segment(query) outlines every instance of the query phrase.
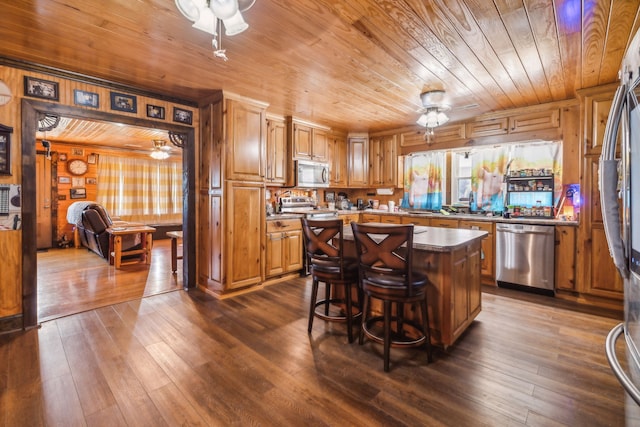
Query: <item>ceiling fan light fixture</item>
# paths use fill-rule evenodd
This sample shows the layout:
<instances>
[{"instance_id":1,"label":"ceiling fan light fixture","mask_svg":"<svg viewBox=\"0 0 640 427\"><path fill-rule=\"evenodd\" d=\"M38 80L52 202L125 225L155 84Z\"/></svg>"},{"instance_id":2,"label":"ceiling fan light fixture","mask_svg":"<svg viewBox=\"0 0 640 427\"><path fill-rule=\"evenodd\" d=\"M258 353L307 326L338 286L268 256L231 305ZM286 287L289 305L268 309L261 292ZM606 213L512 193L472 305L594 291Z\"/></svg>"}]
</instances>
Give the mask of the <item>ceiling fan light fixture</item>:
<instances>
[{"instance_id":1,"label":"ceiling fan light fixture","mask_svg":"<svg viewBox=\"0 0 640 427\"><path fill-rule=\"evenodd\" d=\"M226 20L231 18L236 15L239 11L238 0L209 0L209 8L218 18L222 20Z\"/></svg>"},{"instance_id":2,"label":"ceiling fan light fixture","mask_svg":"<svg viewBox=\"0 0 640 427\"><path fill-rule=\"evenodd\" d=\"M199 14L199 18L192 26L197 29L206 32L215 36L217 35L217 18L211 10L207 8L203 8Z\"/></svg>"},{"instance_id":3,"label":"ceiling fan light fixture","mask_svg":"<svg viewBox=\"0 0 640 427\"><path fill-rule=\"evenodd\" d=\"M153 150L150 154L150 157L157 160L164 160L170 157L169 151L172 149L166 145L166 140L153 140Z\"/></svg>"},{"instance_id":4,"label":"ceiling fan light fixture","mask_svg":"<svg viewBox=\"0 0 640 427\"><path fill-rule=\"evenodd\" d=\"M433 128L444 124L449 121L449 117L442 111L439 110L438 107L429 107L419 118L416 123L421 126L429 128Z\"/></svg>"}]
</instances>

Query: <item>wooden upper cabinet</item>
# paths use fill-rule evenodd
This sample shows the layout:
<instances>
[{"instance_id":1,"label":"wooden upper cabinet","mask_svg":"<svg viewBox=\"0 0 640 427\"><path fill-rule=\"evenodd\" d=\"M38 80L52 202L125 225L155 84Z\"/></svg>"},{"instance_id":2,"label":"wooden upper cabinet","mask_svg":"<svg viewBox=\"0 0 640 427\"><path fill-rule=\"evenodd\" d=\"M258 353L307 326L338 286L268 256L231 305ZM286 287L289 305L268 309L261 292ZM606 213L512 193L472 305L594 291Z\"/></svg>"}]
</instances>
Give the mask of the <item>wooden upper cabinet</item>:
<instances>
[{"instance_id":1,"label":"wooden upper cabinet","mask_svg":"<svg viewBox=\"0 0 640 427\"><path fill-rule=\"evenodd\" d=\"M253 105L248 102L229 99L226 102L227 139L226 144L226 166L227 174L226 179L257 182L264 180L265 160L265 108L261 105Z\"/></svg>"},{"instance_id":2,"label":"wooden upper cabinet","mask_svg":"<svg viewBox=\"0 0 640 427\"><path fill-rule=\"evenodd\" d=\"M438 143L448 142L453 141L460 141L466 139L466 127L464 123L457 123L441 126L439 126L434 129L434 140Z\"/></svg>"},{"instance_id":3,"label":"wooden upper cabinet","mask_svg":"<svg viewBox=\"0 0 640 427\"><path fill-rule=\"evenodd\" d=\"M349 163L348 180L349 187L364 187L368 186L368 169L369 165L368 160L368 137L350 137L348 144Z\"/></svg>"},{"instance_id":4,"label":"wooden upper cabinet","mask_svg":"<svg viewBox=\"0 0 640 427\"><path fill-rule=\"evenodd\" d=\"M396 135L385 135L387 136L372 137L369 142L369 185L376 187L394 187L398 186L397 166L397 139Z\"/></svg>"},{"instance_id":5,"label":"wooden upper cabinet","mask_svg":"<svg viewBox=\"0 0 640 427\"><path fill-rule=\"evenodd\" d=\"M292 157L295 160L328 161L328 141L327 130L321 127L295 120L291 117L287 117L287 135L291 149Z\"/></svg>"},{"instance_id":6,"label":"wooden upper cabinet","mask_svg":"<svg viewBox=\"0 0 640 427\"><path fill-rule=\"evenodd\" d=\"M328 145L328 156L330 163L330 186L337 187L346 187L348 184L348 154L346 137L340 135L334 134L329 136Z\"/></svg>"},{"instance_id":7,"label":"wooden upper cabinet","mask_svg":"<svg viewBox=\"0 0 640 427\"><path fill-rule=\"evenodd\" d=\"M584 146L587 154L600 154L604 137L604 133L610 110L617 85L609 85L601 87L579 91L581 97L583 102L584 119Z\"/></svg>"},{"instance_id":8,"label":"wooden upper cabinet","mask_svg":"<svg viewBox=\"0 0 640 427\"><path fill-rule=\"evenodd\" d=\"M507 116L502 118L499 118L480 120L472 122L466 124L466 135L470 138L474 138L488 136L504 135L508 133L508 120Z\"/></svg>"},{"instance_id":9,"label":"wooden upper cabinet","mask_svg":"<svg viewBox=\"0 0 640 427\"><path fill-rule=\"evenodd\" d=\"M283 119L267 118L267 125L266 163L265 182L270 185L281 185L285 184L287 177L287 167L288 155L286 136L286 125Z\"/></svg>"},{"instance_id":10,"label":"wooden upper cabinet","mask_svg":"<svg viewBox=\"0 0 640 427\"><path fill-rule=\"evenodd\" d=\"M509 133L516 133L533 131L545 129L556 128L560 126L560 109L551 109L549 110L522 114L509 117Z\"/></svg>"}]
</instances>

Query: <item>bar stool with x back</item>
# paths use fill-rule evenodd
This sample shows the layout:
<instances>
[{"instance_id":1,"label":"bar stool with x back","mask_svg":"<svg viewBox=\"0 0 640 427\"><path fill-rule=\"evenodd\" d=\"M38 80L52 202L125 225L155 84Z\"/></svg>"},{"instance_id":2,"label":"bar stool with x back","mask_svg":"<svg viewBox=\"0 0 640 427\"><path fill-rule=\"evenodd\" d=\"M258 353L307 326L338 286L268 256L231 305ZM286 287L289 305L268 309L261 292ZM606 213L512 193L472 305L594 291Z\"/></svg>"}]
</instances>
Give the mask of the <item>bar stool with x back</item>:
<instances>
[{"instance_id":1,"label":"bar stool with x back","mask_svg":"<svg viewBox=\"0 0 640 427\"><path fill-rule=\"evenodd\" d=\"M384 345L384 371L389 372L390 347L409 347L426 345L428 361L432 360L429 319L427 304L427 292L428 278L424 274L413 269L413 225L365 224L351 222L359 261L360 285L364 293L362 325L358 342L362 345L365 337ZM405 318L405 304L416 304L420 306L421 323L414 320ZM371 315L371 298L382 301L382 315ZM393 304L397 305L394 313L392 309Z\"/></svg>"},{"instance_id":2,"label":"bar stool with x back","mask_svg":"<svg viewBox=\"0 0 640 427\"><path fill-rule=\"evenodd\" d=\"M358 298L357 306L358 310L354 315L354 305L352 301L352 285L357 289L358 277L357 259L345 257L343 251L343 223L341 219L312 219L302 218L302 225L306 252L312 278L312 288L308 327L308 332L311 334L314 316L324 320L346 322L349 342L353 342L353 324L355 319L362 315L359 309L361 298ZM323 299L317 300L320 281L325 284L325 295ZM342 292L336 292L338 287L342 287Z\"/></svg>"}]
</instances>

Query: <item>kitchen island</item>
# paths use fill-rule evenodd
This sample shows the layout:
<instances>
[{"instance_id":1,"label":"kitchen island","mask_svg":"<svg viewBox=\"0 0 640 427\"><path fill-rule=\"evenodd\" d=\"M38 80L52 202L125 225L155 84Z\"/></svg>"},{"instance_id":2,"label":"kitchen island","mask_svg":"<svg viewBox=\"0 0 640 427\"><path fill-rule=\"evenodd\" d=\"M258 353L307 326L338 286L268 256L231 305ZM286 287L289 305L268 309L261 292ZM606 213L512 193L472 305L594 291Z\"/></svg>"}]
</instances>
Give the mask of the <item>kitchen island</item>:
<instances>
[{"instance_id":1,"label":"kitchen island","mask_svg":"<svg viewBox=\"0 0 640 427\"><path fill-rule=\"evenodd\" d=\"M481 241L488 235L487 231L464 229L450 229L437 227L415 226L413 246L414 254L414 267L426 274L429 279L428 300L432 342L443 346L445 349L456 341L472 322L481 310ZM344 227L345 253L352 257L356 254L354 238L350 227ZM411 315L407 307L407 317Z\"/></svg>"}]
</instances>

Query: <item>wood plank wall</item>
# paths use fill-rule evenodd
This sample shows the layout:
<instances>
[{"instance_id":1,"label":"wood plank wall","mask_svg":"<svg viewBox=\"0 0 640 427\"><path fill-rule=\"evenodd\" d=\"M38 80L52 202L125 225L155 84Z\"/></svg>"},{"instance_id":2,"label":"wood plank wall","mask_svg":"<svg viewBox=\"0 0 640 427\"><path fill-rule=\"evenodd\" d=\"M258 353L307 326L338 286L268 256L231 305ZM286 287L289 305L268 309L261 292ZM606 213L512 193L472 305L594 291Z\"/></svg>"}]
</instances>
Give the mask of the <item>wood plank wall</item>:
<instances>
[{"instance_id":1,"label":"wood plank wall","mask_svg":"<svg viewBox=\"0 0 640 427\"><path fill-rule=\"evenodd\" d=\"M14 128L11 140L11 175L0 175L0 184L22 184L23 174L22 162L21 129L22 124L21 101L24 97L24 75L58 83L59 101L38 100L74 107L80 114L83 110L96 111L160 122L171 120L170 116L166 120L146 118L146 103L164 107L167 113L173 111L174 106L193 112L193 126L196 130L196 141L199 124L198 109L190 106L120 90L46 74L0 65L0 78L10 89L13 96L8 104L0 106L0 123ZM0 232L0 252L4 260L0 265L0 320L8 317L22 314L22 293L23 271L22 264L23 238L21 230ZM137 113L132 113L110 110L110 91L136 96L137 100ZM74 104L74 88L99 94L99 108L78 106ZM23 193L23 198L34 196Z\"/></svg>"}]
</instances>

